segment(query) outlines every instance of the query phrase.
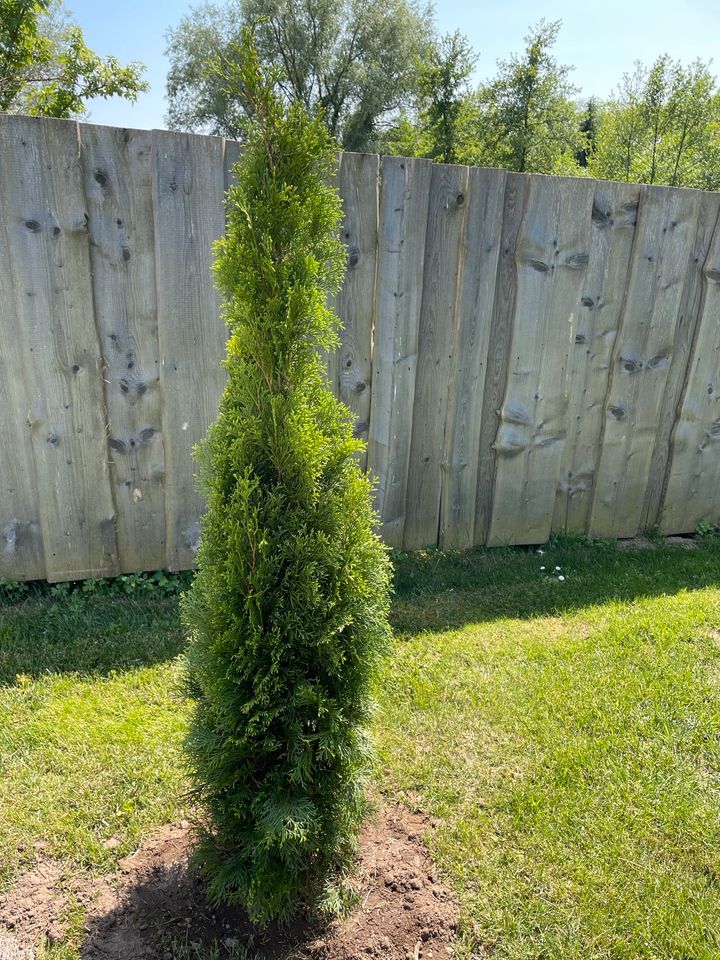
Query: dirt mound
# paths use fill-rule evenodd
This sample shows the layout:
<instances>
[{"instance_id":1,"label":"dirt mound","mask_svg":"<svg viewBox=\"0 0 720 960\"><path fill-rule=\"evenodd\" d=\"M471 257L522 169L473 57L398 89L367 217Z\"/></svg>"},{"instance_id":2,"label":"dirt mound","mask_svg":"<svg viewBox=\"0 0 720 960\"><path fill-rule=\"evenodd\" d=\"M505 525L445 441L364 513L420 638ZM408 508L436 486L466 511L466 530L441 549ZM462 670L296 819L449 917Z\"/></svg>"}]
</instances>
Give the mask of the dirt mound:
<instances>
[{"instance_id":1,"label":"dirt mound","mask_svg":"<svg viewBox=\"0 0 720 960\"><path fill-rule=\"evenodd\" d=\"M421 836L433 828L427 819L398 805L383 810L363 831L355 882L359 895L359 907L346 919L326 926L297 923L288 927L270 927L261 931L251 925L240 910L212 908L205 898L202 880L187 866L194 839L191 826L185 823L168 826L144 842L134 854L120 862L118 872L98 881L58 862L45 862L23 876L0 900L0 942L7 943L8 958L38 945L43 939L60 942L68 932L65 917L70 904L78 902L86 909L86 923L80 955L86 960L172 960L176 956L187 956L188 944L216 945L221 957L231 957L243 947L262 960L293 957L320 960L408 959L442 960L451 954L458 913L456 901L450 891L439 881Z\"/></svg>"}]
</instances>

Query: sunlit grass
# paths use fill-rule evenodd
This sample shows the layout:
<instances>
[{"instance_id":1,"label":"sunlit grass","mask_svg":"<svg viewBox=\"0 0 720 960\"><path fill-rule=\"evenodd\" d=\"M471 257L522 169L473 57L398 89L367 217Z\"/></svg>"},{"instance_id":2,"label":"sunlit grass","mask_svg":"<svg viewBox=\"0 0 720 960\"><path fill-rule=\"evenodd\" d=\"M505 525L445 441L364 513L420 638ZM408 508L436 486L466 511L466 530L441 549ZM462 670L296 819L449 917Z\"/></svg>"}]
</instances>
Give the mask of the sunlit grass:
<instances>
[{"instance_id":1,"label":"sunlit grass","mask_svg":"<svg viewBox=\"0 0 720 960\"><path fill-rule=\"evenodd\" d=\"M538 556L526 561L527 579L510 602L525 611L525 618L487 616L498 600L496 586L457 580L445 592L419 591L402 615L415 629L399 635L380 685L381 708L376 725L384 784L441 820L432 842L441 867L457 886L464 912L464 949L499 958L594 958L717 958L720 951L720 588L708 587L664 594L661 578L638 600L594 600L601 593L626 595L629 582L666 564L668 556L620 555L608 550L606 577L596 555L585 565L580 552L562 556L567 582L547 582L540 573ZM678 557L691 581L719 580L717 553ZM591 574L587 605L582 607L576 589ZM451 629L439 629L438 610L446 610ZM534 614L527 610L527 597L540 592ZM417 632L424 616L431 629Z\"/></svg>"}]
</instances>

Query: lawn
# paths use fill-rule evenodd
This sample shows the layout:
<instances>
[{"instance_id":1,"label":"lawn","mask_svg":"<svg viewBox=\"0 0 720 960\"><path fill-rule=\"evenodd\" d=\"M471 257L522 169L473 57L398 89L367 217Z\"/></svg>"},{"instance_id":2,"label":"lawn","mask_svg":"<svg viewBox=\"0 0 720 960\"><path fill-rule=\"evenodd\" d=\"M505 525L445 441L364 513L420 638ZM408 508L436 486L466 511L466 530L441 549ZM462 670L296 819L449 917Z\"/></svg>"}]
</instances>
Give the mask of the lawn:
<instances>
[{"instance_id":1,"label":"lawn","mask_svg":"<svg viewBox=\"0 0 720 960\"><path fill-rule=\"evenodd\" d=\"M458 956L572 960L683 960L720 957L720 542L711 539L696 550L670 546L630 552L612 545L559 542L537 551L479 551L460 556L437 553L398 559L393 621L396 639L378 682L376 790L432 814L440 823L430 842L440 871L459 893L463 919ZM97 872L108 871L154 827L188 814L180 746L186 707L173 691L177 657L183 646L176 596L159 590L138 595L70 594L58 589L6 604L0 612L0 889L40 856L60 857ZM72 938L61 956L75 956Z\"/></svg>"}]
</instances>

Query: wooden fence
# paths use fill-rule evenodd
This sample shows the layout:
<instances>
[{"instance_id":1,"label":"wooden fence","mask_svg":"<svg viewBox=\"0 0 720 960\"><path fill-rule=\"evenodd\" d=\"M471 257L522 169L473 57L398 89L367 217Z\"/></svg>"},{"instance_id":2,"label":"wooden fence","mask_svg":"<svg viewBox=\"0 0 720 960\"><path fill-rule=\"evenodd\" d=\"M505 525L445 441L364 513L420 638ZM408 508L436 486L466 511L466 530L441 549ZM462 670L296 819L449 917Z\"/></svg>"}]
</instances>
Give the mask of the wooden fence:
<instances>
[{"instance_id":1,"label":"wooden fence","mask_svg":"<svg viewBox=\"0 0 720 960\"><path fill-rule=\"evenodd\" d=\"M338 179L344 202L349 274L336 306L345 323L342 348L328 365L337 392L358 415L357 431L368 440L367 467L376 477L383 536L392 546L463 548L477 544L540 543L554 530L626 538L658 522L667 533L692 531L700 520L720 520L720 194L440 165L421 160L343 154ZM194 487L192 447L212 421L223 382L224 330L210 273L211 244L223 232L223 200L239 146L222 139L156 131L137 131L22 117L0 117L0 576L57 580L193 565L203 503Z\"/></svg>"}]
</instances>

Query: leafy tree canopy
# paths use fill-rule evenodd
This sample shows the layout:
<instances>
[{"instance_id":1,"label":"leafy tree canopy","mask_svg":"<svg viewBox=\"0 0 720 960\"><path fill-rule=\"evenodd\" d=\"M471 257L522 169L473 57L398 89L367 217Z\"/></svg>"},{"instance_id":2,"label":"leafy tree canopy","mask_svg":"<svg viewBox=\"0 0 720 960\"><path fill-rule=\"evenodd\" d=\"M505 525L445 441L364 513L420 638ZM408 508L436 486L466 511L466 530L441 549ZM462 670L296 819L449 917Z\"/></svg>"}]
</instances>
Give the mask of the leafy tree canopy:
<instances>
[{"instance_id":1,"label":"leafy tree canopy","mask_svg":"<svg viewBox=\"0 0 720 960\"><path fill-rule=\"evenodd\" d=\"M102 58L87 47L81 29L71 21L68 14L57 0L0 0L0 110L61 118L77 116L84 113L87 101L92 98L118 96L134 101L148 86L142 79L143 67L138 63L123 65L114 57Z\"/></svg>"},{"instance_id":2,"label":"leafy tree canopy","mask_svg":"<svg viewBox=\"0 0 720 960\"><path fill-rule=\"evenodd\" d=\"M698 59L687 66L663 54L648 68L637 62L633 72L625 74L611 99L601 107L595 149L589 167L591 175L604 178L714 189L720 188L720 96L708 64Z\"/></svg>"},{"instance_id":3,"label":"leafy tree canopy","mask_svg":"<svg viewBox=\"0 0 720 960\"><path fill-rule=\"evenodd\" d=\"M395 155L420 156L447 163L462 162L467 151L466 139L469 134L467 127L471 112L468 108L470 101L469 79L477 59L467 38L458 31L433 42L417 60L416 88L412 111L403 111L381 138L380 150Z\"/></svg>"},{"instance_id":4,"label":"leafy tree canopy","mask_svg":"<svg viewBox=\"0 0 720 960\"><path fill-rule=\"evenodd\" d=\"M561 21L547 22L542 20L525 37L526 47L522 53L498 62L498 73L492 81L481 88L478 94L477 149L475 161L490 166L499 166L521 172L552 173L567 155L573 156L579 148L580 135L573 98L577 91L568 79L572 68L558 63L551 53L561 25Z\"/></svg>"},{"instance_id":5,"label":"leafy tree canopy","mask_svg":"<svg viewBox=\"0 0 720 960\"><path fill-rule=\"evenodd\" d=\"M432 38L431 11L410 0L231 0L224 7L209 3L194 9L169 33L168 122L173 128L206 131L231 137L242 136L247 105L233 80L243 26L256 25L257 48L264 68L278 69L277 93L309 110L322 110L329 133L350 150L370 150L381 128L396 111L409 103L416 86L417 59Z\"/></svg>"}]
</instances>

